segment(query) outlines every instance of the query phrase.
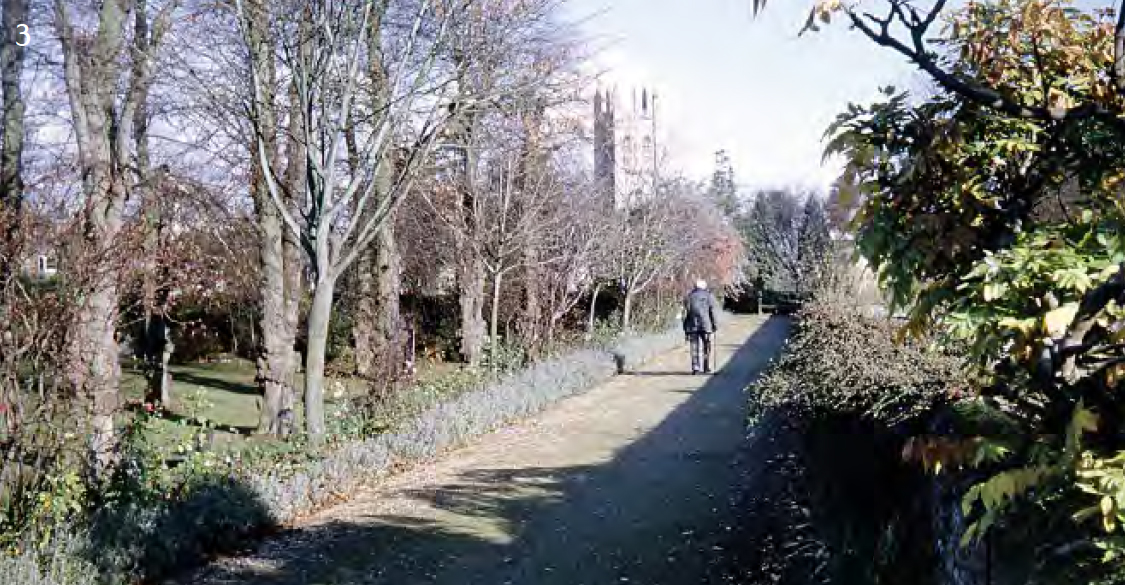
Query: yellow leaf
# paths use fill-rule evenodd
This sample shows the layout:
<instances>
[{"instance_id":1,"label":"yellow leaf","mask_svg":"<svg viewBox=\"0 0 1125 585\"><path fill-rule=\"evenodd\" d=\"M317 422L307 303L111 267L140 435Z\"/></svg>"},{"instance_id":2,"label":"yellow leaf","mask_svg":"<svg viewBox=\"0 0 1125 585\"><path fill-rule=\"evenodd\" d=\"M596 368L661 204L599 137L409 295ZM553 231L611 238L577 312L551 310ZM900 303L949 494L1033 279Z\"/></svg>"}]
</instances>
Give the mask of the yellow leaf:
<instances>
[{"instance_id":1,"label":"yellow leaf","mask_svg":"<svg viewBox=\"0 0 1125 585\"><path fill-rule=\"evenodd\" d=\"M1043 325L1046 332L1053 337L1057 337L1064 334L1077 313L1079 307L1077 303L1072 302L1063 305L1046 313L1043 318Z\"/></svg>"},{"instance_id":2,"label":"yellow leaf","mask_svg":"<svg viewBox=\"0 0 1125 585\"><path fill-rule=\"evenodd\" d=\"M1113 512L1114 506L1113 499L1109 496L1103 496L1100 502L1100 508L1103 515L1109 515Z\"/></svg>"}]
</instances>

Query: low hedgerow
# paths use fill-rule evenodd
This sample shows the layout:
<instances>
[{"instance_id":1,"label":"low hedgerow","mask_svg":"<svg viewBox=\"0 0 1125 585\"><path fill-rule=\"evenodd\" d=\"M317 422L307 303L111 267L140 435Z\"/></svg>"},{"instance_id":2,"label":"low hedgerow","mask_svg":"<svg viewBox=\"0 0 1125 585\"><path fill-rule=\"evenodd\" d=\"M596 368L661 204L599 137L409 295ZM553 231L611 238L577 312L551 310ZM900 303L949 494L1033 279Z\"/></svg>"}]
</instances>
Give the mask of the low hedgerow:
<instances>
[{"instance_id":1,"label":"low hedgerow","mask_svg":"<svg viewBox=\"0 0 1125 585\"><path fill-rule=\"evenodd\" d=\"M86 560L89 556L85 539L61 531L41 546L37 546L30 537L28 544L8 555L0 555L0 575L5 585L96 585L98 581L98 572L96 567Z\"/></svg>"},{"instance_id":2,"label":"low hedgerow","mask_svg":"<svg viewBox=\"0 0 1125 585\"><path fill-rule=\"evenodd\" d=\"M637 364L682 342L682 334L673 332L618 338L614 345L602 344L546 359L523 370L500 374L470 369L424 384L380 403L358 404L341 391L334 394L330 440L314 446L297 436L289 443L260 445L241 449L211 450L202 448L196 437L188 437L175 447L175 465L168 466L167 452L152 435L157 430L149 416L142 413L131 423L119 475L105 491L77 490L72 497L76 509L94 511L69 518L93 536L80 538L64 531L48 542L0 556L0 571L5 585L62 585L115 584L156 580L190 567L218 552L232 551L266 531L350 496L357 488L411 464L431 459L484 433L543 410L556 400L579 393L614 374L622 363Z\"/></svg>"},{"instance_id":3,"label":"low hedgerow","mask_svg":"<svg viewBox=\"0 0 1125 585\"><path fill-rule=\"evenodd\" d=\"M855 414L861 418L892 425L912 421L930 412L937 403L954 396L967 387L960 358L930 348L924 341L910 339L896 340L896 334L903 324L890 319L875 317L859 307L813 300L796 315L794 330L782 355L752 388L751 417L757 418L766 410L780 408L808 417L830 414Z\"/></svg>"},{"instance_id":4,"label":"low hedgerow","mask_svg":"<svg viewBox=\"0 0 1125 585\"><path fill-rule=\"evenodd\" d=\"M787 453L780 454L774 470L777 493L750 495L741 505L745 517L735 521L751 538L738 546L743 548L735 572L766 577L777 583L933 583L936 566L932 521L934 510L932 480L918 464L904 460L904 447L912 435L927 432L969 386L960 356L934 349L925 339L899 339L901 321L873 316L869 308L859 307L844 299L825 296L809 302L794 316L794 325L783 353L750 389L749 408L752 422L784 420Z\"/></svg>"}]
</instances>

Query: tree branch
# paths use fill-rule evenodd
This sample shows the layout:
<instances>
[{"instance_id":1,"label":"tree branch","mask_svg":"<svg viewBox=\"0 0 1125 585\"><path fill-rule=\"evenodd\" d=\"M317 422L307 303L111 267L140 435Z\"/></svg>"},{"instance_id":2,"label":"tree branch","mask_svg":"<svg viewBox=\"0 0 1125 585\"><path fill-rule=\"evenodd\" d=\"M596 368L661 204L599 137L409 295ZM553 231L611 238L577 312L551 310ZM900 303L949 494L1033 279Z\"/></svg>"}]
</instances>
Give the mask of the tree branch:
<instances>
[{"instance_id":1,"label":"tree branch","mask_svg":"<svg viewBox=\"0 0 1125 585\"><path fill-rule=\"evenodd\" d=\"M890 33L889 26L896 15L903 15L896 3L892 6L890 14L883 20L868 14L861 16L849 8L843 9L851 23L876 44L889 48L908 58L946 89L976 103L984 105L1016 118L1055 121L1087 119L1100 119L1125 135L1125 120L1098 104L1090 102L1069 108L1060 108L1030 105L1022 103L993 89L971 80L962 78L941 68L925 48L925 36L937 15L944 6L946 0L938 0L930 14L921 24L913 25L903 16L901 20L910 32L912 43L908 45ZM880 25L878 32L866 21L864 17Z\"/></svg>"}]
</instances>

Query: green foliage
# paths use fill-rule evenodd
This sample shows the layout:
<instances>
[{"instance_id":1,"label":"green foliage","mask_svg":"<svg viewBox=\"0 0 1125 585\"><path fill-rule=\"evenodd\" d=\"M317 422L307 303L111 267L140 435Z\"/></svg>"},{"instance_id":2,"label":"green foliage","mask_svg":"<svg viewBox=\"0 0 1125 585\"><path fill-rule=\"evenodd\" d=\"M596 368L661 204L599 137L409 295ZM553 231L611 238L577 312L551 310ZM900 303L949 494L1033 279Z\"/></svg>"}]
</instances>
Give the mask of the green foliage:
<instances>
[{"instance_id":1,"label":"green foliage","mask_svg":"<svg viewBox=\"0 0 1125 585\"><path fill-rule=\"evenodd\" d=\"M1116 526L1116 455L1125 448L1119 432L1125 421L1125 403L1117 391L1125 362L1122 320L1125 210L1119 192L1125 168L1125 141L1116 126L1097 116L1049 120L1007 116L944 93L913 104L906 95L888 88L882 101L866 107L851 106L830 129L829 154L841 154L849 161L838 192L861 199L854 225L861 250L899 306L910 309L906 334L935 336L944 346L962 348L974 364L972 401L989 421L982 425L962 423L941 440L925 439L916 450L935 468L979 467L964 498L965 510L972 518L964 541L973 541L992 530L1030 535L1026 546L1066 550L1071 567L1087 567L1091 543L1107 550L1105 574L1120 572L1125 563L1113 548L1113 538L1103 538L1079 525L1062 526L1058 519L1088 518L1096 508L1104 526ZM953 71L982 80L1021 101L1066 107L1086 98L1120 110L1102 74L1112 54L1112 18L1074 9L1065 1L1009 0L993 3L971 3L954 15L950 36L943 41ZM1066 582L1087 582L1095 577L1066 577Z\"/></svg>"},{"instance_id":2,"label":"green foliage","mask_svg":"<svg viewBox=\"0 0 1125 585\"><path fill-rule=\"evenodd\" d=\"M747 211L738 223L755 276L768 288L782 290L796 290L801 283L799 271L800 263L798 236L801 224L802 208L801 196L787 191L776 190L757 193Z\"/></svg>"},{"instance_id":3,"label":"green foliage","mask_svg":"<svg viewBox=\"0 0 1125 585\"><path fill-rule=\"evenodd\" d=\"M484 344L481 367L501 373L514 371L526 365L528 359L527 352L519 344L506 341L501 341L494 345L488 341Z\"/></svg>"},{"instance_id":4,"label":"green foliage","mask_svg":"<svg viewBox=\"0 0 1125 585\"><path fill-rule=\"evenodd\" d=\"M715 168L708 186L707 195L715 202L726 217L735 218L741 213L741 202L739 201L738 190L735 180L734 170L728 154L725 150L715 152Z\"/></svg>"},{"instance_id":5,"label":"green foliage","mask_svg":"<svg viewBox=\"0 0 1125 585\"><path fill-rule=\"evenodd\" d=\"M775 190L756 193L751 205L735 219L747 248L754 281L768 289L809 292L815 290L821 285L832 259L832 244L829 233L829 219L822 199L816 194Z\"/></svg>"},{"instance_id":6,"label":"green foliage","mask_svg":"<svg viewBox=\"0 0 1125 585\"><path fill-rule=\"evenodd\" d=\"M806 200L803 208L797 236L799 271L801 281L799 290L805 292L818 290L825 286L829 277L830 265L833 259L833 245L830 236L828 218L824 203L819 196L811 195Z\"/></svg>"},{"instance_id":7,"label":"green foliage","mask_svg":"<svg viewBox=\"0 0 1125 585\"><path fill-rule=\"evenodd\" d=\"M896 323L872 317L859 308L827 302L822 299L807 304L797 315L795 329L782 356L750 390L756 395L752 403L752 415L759 416L768 409L782 408L812 418L834 414L849 413L887 425L909 422L924 416L938 403L952 398L965 389L968 383L960 373L961 359L928 348L922 343L911 340L901 344L895 341Z\"/></svg>"}]
</instances>

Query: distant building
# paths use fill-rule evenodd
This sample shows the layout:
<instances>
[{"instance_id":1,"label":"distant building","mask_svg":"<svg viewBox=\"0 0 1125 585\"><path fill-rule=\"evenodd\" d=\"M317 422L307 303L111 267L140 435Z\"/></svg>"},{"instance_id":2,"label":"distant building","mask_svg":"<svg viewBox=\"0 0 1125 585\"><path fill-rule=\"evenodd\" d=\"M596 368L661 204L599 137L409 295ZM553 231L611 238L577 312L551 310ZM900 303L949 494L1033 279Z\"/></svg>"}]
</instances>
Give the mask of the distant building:
<instances>
[{"instance_id":1,"label":"distant building","mask_svg":"<svg viewBox=\"0 0 1125 585\"><path fill-rule=\"evenodd\" d=\"M659 172L657 123L656 110L656 94L645 88L631 90L628 101L620 99L616 89L597 88L593 101L594 117L594 170L599 186L617 209L628 208L640 197L647 193L651 193Z\"/></svg>"}]
</instances>

